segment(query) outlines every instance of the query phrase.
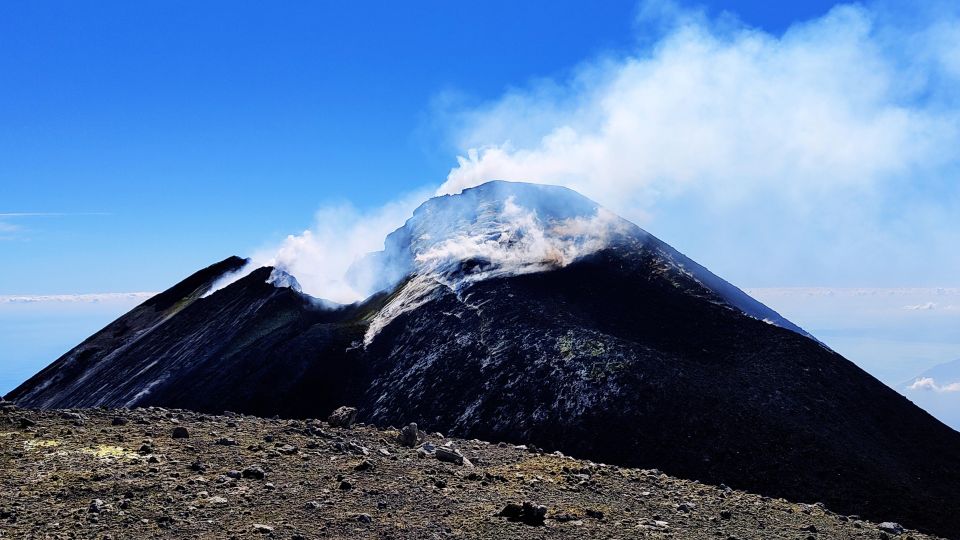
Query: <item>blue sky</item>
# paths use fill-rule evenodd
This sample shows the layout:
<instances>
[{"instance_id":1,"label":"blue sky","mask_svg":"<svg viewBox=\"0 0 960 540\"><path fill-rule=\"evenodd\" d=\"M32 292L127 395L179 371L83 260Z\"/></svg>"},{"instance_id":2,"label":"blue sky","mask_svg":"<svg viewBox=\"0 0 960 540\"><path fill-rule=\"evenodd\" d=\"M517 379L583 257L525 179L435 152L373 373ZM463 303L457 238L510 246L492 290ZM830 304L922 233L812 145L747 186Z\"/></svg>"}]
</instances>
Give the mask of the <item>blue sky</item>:
<instances>
[{"instance_id":1,"label":"blue sky","mask_svg":"<svg viewBox=\"0 0 960 540\"><path fill-rule=\"evenodd\" d=\"M293 2L272 9L256 3L130 2L19 2L0 5L0 119L0 213L106 214L0 217L0 294L48 294L161 289L195 268L232 253L246 254L258 246L309 226L317 206L344 199L361 208L375 207L417 187L440 184L454 164L457 150L436 125L437 100L453 94L467 103L482 103L537 78L560 76L579 63L604 53L632 49L638 41L635 2L488 2L471 10L440 1L411 3ZM712 11L733 10L750 23L778 32L794 20L821 15L829 4L812 2L774 11L761 2L730 2L710 7Z\"/></svg>"},{"instance_id":2,"label":"blue sky","mask_svg":"<svg viewBox=\"0 0 960 540\"><path fill-rule=\"evenodd\" d=\"M566 184L616 210L805 327L892 386L941 362L960 358L960 299L954 298L960 271L960 9L950 2L836 4L832 2L610 2L490 2L473 6L447 2L288 2L279 7L249 2L25 2L0 4L0 361L1 393L136 303L136 298L68 295L162 290L202 266L234 254L335 271L378 244L423 198L495 178Z\"/></svg>"}]
</instances>

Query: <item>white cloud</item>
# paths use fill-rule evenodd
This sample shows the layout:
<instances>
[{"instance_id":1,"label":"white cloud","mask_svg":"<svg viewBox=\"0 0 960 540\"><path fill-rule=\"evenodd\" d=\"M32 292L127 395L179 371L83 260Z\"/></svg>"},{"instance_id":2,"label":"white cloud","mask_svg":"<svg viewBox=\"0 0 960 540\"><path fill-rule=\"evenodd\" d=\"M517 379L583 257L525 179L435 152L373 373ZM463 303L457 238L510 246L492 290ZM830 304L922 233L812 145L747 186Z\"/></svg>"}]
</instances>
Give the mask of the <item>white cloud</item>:
<instances>
[{"instance_id":1,"label":"white cloud","mask_svg":"<svg viewBox=\"0 0 960 540\"><path fill-rule=\"evenodd\" d=\"M96 303L118 301L144 301L157 294L152 292L131 292L129 293L106 293L84 294L38 295L0 295L0 304L32 304L55 303Z\"/></svg>"},{"instance_id":2,"label":"white cloud","mask_svg":"<svg viewBox=\"0 0 960 540\"><path fill-rule=\"evenodd\" d=\"M938 307L936 303L932 302L926 302L920 304L904 306L904 310L917 311L925 311L934 310Z\"/></svg>"},{"instance_id":3,"label":"white cloud","mask_svg":"<svg viewBox=\"0 0 960 540\"><path fill-rule=\"evenodd\" d=\"M494 178L566 185L641 223L654 223L653 229L730 265L762 250L767 257L761 269L741 272L748 279L773 272L818 271L830 277L840 265L878 267L889 276L903 268L945 273L957 256L943 246L960 244L957 171L960 143L960 108L956 107L960 18L948 12L916 28L891 27L882 13L857 5L837 7L821 18L792 27L780 37L724 20L721 25L677 8L652 10L671 17L661 25L669 30L652 46L618 58L604 58L581 65L568 79L538 83L477 108L451 112L454 139L463 152L438 193L453 193ZM818 250L806 265L793 260L776 263L777 256L790 250ZM913 247L899 241L912 231Z\"/></svg>"},{"instance_id":4,"label":"white cloud","mask_svg":"<svg viewBox=\"0 0 960 540\"><path fill-rule=\"evenodd\" d=\"M917 379L906 388L909 390L917 390L941 392L960 392L960 382L956 382L943 385L938 384L933 378L927 377L922 377Z\"/></svg>"}]
</instances>

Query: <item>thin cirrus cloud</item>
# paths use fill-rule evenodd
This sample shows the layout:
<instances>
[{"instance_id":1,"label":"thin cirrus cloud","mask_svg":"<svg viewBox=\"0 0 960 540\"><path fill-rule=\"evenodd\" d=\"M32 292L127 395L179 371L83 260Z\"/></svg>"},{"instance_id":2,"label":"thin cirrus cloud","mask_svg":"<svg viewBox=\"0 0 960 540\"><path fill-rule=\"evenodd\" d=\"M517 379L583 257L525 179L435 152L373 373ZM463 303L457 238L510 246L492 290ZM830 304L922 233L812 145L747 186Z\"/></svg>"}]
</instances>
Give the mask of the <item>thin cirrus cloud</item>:
<instances>
[{"instance_id":1,"label":"thin cirrus cloud","mask_svg":"<svg viewBox=\"0 0 960 540\"><path fill-rule=\"evenodd\" d=\"M142 301L148 299L156 294L151 292L130 292L128 293L104 293L82 294L40 295L0 295L0 305L5 304L83 304L125 301Z\"/></svg>"},{"instance_id":2,"label":"thin cirrus cloud","mask_svg":"<svg viewBox=\"0 0 960 540\"><path fill-rule=\"evenodd\" d=\"M628 54L589 60L561 79L534 82L480 106L444 110L452 138L462 154L437 193L453 193L494 178L568 185L663 236L742 282L769 283L772 275L785 282L865 279L880 284L906 284L917 274L935 282L950 279L960 260L952 246L960 244L960 103L960 19L957 8L942 3L928 12L900 18L883 4L837 6L820 18L794 25L780 36L749 27L728 16L715 18L662 3L647 3L637 37L659 36ZM766 255L746 269L742 261Z\"/></svg>"},{"instance_id":3,"label":"thin cirrus cloud","mask_svg":"<svg viewBox=\"0 0 960 540\"><path fill-rule=\"evenodd\" d=\"M23 238L25 233L31 229L21 224L12 222L24 218L30 218L84 216L106 216L112 214L105 212L0 212L0 241L7 240L18 240Z\"/></svg>"}]
</instances>

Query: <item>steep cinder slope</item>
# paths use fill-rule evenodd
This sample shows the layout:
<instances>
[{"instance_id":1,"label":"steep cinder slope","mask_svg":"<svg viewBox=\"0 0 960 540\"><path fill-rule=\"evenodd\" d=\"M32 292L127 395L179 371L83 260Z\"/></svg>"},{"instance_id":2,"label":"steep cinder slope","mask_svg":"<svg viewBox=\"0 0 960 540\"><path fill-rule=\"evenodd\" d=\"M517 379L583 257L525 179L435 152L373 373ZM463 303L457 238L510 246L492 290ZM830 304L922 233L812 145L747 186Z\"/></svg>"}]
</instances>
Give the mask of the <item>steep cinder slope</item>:
<instances>
[{"instance_id":1,"label":"steep cinder slope","mask_svg":"<svg viewBox=\"0 0 960 540\"><path fill-rule=\"evenodd\" d=\"M811 339L745 315L711 299L709 292L675 275L660 273L656 257L607 249L558 271L483 281L458 294L438 289L424 304L395 318L374 338L367 352L376 374L364 401L364 418L386 425L408 419L486 440L525 440L544 447L613 463L662 469L669 473L808 502L820 501L835 509L879 519L893 518L950 536L960 536L960 436L839 355Z\"/></svg>"},{"instance_id":2,"label":"steep cinder slope","mask_svg":"<svg viewBox=\"0 0 960 540\"><path fill-rule=\"evenodd\" d=\"M366 376L351 344L361 340L365 326L352 319L363 316L355 305L336 309L319 307L316 301L290 288L267 284L273 268L260 268L212 295L202 296L223 272L213 275L224 267L234 270L242 266L242 259L231 258L200 272L211 276L199 290L191 288L197 274L125 315L32 378L6 396L24 406L41 408L110 406L127 407L161 404L203 411L235 410L266 415L305 416L352 400L365 388ZM376 307L376 296L368 304Z\"/></svg>"},{"instance_id":3,"label":"steep cinder slope","mask_svg":"<svg viewBox=\"0 0 960 540\"><path fill-rule=\"evenodd\" d=\"M122 356L127 348L149 336L152 332L197 300L221 277L246 265L246 260L239 257L233 256L194 273L168 290L149 299L107 326L74 348L11 392L8 396L38 408L56 408L72 403L94 403L97 395L111 390L126 374L116 369L117 364L110 360L116 356Z\"/></svg>"}]
</instances>

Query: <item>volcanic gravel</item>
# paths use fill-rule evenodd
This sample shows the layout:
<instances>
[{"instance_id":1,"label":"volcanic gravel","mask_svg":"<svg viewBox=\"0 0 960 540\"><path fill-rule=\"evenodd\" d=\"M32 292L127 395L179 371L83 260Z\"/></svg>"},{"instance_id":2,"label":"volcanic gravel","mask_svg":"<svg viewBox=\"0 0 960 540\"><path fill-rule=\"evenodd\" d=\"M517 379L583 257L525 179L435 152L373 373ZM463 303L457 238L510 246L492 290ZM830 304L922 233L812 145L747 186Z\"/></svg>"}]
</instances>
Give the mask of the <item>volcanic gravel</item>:
<instances>
[{"instance_id":1,"label":"volcanic gravel","mask_svg":"<svg viewBox=\"0 0 960 540\"><path fill-rule=\"evenodd\" d=\"M168 409L35 411L7 407L0 415L0 538L378 538L413 539L436 538L653 538L710 539L933 538L889 523L877 524L831 512L822 505L790 502L668 476L656 470L630 469L590 462L520 445L444 438L441 434L366 425L335 427L318 420L279 420L237 415L214 416Z\"/></svg>"}]
</instances>

